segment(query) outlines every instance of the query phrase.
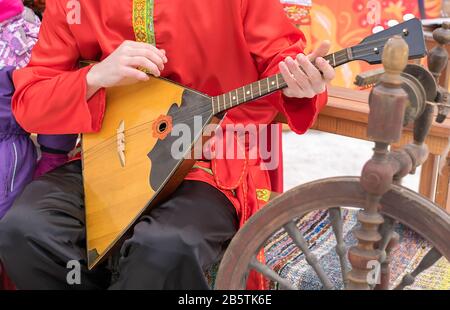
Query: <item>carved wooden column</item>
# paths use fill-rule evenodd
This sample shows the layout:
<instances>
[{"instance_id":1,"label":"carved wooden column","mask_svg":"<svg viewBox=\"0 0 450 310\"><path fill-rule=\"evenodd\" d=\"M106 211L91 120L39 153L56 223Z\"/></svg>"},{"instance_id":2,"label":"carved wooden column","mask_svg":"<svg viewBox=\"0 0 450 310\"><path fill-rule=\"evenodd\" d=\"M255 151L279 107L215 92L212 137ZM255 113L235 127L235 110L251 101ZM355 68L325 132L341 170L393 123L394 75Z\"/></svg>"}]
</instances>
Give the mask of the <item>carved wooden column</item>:
<instances>
[{"instance_id":1,"label":"carved wooden column","mask_svg":"<svg viewBox=\"0 0 450 310\"><path fill-rule=\"evenodd\" d=\"M348 289L370 289L376 283L369 283L373 269L373 263L380 262L381 251L376 247L382 239L379 228L384 221L383 217L379 212L381 198L391 187L395 172L390 165L389 154L389 145L398 142L401 136L406 105L408 100L406 92L402 88L401 73L407 65L408 53L408 44L400 37L396 36L389 40L384 48L383 57L384 73L379 84L372 90L369 101L370 109L368 127L368 138L376 143L372 159L367 162L363 169L361 180L361 185L367 193L367 199L365 209L359 213L358 218L361 226L353 231L358 241L357 245L349 249L349 258L352 268L348 275Z\"/></svg>"}]
</instances>

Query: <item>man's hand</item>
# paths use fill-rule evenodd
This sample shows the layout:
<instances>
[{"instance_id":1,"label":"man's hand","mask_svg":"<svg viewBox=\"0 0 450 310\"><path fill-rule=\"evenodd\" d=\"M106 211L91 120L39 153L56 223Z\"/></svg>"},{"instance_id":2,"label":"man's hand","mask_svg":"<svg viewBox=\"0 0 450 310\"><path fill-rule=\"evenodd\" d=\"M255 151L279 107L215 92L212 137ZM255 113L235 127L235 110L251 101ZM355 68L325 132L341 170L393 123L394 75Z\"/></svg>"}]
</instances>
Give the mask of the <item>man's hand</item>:
<instances>
[{"instance_id":1,"label":"man's hand","mask_svg":"<svg viewBox=\"0 0 450 310\"><path fill-rule=\"evenodd\" d=\"M88 88L87 95L88 99L101 88L105 88L133 84L140 81L147 81L149 76L137 68L143 68L156 77L160 76L161 72L164 68L164 64L168 61L164 50L160 50L150 44L131 41L124 41L117 49L101 62L94 65L88 73L86 78Z\"/></svg>"},{"instance_id":2,"label":"man's hand","mask_svg":"<svg viewBox=\"0 0 450 310\"><path fill-rule=\"evenodd\" d=\"M285 61L281 62L279 66L282 75L288 86L287 88L283 89L284 95L288 97L301 98L312 98L317 95L322 93L326 90L326 86L335 76L335 72L332 66L322 57L327 55L330 47L330 41L323 41L317 49L310 54L306 56L303 54L299 54L295 60L288 56Z\"/></svg>"}]
</instances>

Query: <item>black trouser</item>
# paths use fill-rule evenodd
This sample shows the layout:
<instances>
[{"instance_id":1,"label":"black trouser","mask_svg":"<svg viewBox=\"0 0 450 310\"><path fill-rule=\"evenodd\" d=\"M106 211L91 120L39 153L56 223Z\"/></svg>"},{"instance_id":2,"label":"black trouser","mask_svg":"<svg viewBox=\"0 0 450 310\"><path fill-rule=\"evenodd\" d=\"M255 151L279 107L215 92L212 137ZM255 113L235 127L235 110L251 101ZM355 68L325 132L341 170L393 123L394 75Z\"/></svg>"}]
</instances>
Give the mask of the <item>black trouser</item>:
<instances>
[{"instance_id":1,"label":"black trouser","mask_svg":"<svg viewBox=\"0 0 450 310\"><path fill-rule=\"evenodd\" d=\"M12 208L0 222L0 257L8 274L19 289L100 289L109 287L113 289L209 289L204 274L204 270L219 260L225 247L236 231L237 222L235 209L226 197L219 191L206 183L186 180L168 200L152 210L150 215L142 217L135 227L133 234L122 246L117 270L118 274L117 281L111 282L111 272L105 263L91 271L86 268L85 229L85 219L81 170L79 161L61 167L33 182L25 189ZM81 263L81 285L68 285L66 278L68 273L67 262L75 259Z\"/></svg>"}]
</instances>

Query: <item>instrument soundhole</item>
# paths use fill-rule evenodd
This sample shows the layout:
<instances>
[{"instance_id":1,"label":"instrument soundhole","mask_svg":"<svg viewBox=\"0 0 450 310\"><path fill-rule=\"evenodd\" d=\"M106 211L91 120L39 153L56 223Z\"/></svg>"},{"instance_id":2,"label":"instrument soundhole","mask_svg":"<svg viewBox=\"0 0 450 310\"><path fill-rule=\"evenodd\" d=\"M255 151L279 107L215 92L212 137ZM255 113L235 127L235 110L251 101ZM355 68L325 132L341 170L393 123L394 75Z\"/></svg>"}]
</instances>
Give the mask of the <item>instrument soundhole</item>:
<instances>
[{"instance_id":1,"label":"instrument soundhole","mask_svg":"<svg viewBox=\"0 0 450 310\"><path fill-rule=\"evenodd\" d=\"M165 122L161 122L158 126L158 132L160 133L164 133L168 126L169 125Z\"/></svg>"},{"instance_id":2,"label":"instrument soundhole","mask_svg":"<svg viewBox=\"0 0 450 310\"><path fill-rule=\"evenodd\" d=\"M172 130L173 125L172 122L172 117L168 115L160 115L154 122L152 126L153 136L154 137L158 139L163 140L169 135Z\"/></svg>"}]
</instances>

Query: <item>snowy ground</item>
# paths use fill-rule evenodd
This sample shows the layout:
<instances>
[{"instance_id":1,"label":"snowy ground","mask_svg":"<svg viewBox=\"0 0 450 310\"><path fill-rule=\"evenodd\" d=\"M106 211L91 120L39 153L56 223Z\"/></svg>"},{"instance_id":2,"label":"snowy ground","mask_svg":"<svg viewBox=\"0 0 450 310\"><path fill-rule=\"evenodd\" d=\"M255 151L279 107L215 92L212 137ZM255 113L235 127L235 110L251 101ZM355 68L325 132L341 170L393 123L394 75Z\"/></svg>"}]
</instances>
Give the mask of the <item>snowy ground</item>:
<instances>
[{"instance_id":1,"label":"snowy ground","mask_svg":"<svg viewBox=\"0 0 450 310\"><path fill-rule=\"evenodd\" d=\"M365 163L372 155L373 143L369 142L311 130L307 134L300 136L290 132L285 132L283 137L284 165L284 174L285 190L307 182L323 178L337 176L359 176L362 168ZM404 185L414 190L418 190L419 182L420 170L418 170L415 175L410 175L404 179L403 185Z\"/></svg>"}]
</instances>

